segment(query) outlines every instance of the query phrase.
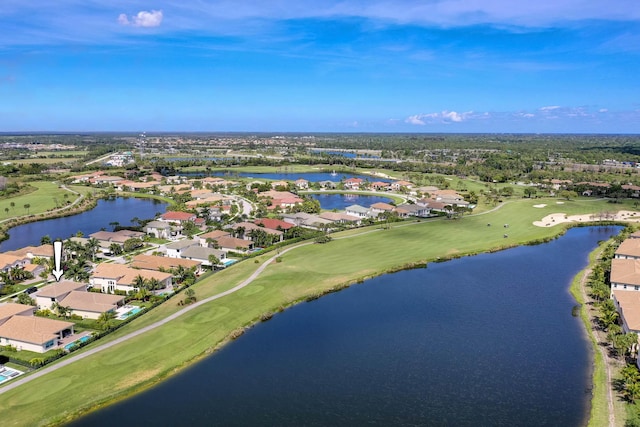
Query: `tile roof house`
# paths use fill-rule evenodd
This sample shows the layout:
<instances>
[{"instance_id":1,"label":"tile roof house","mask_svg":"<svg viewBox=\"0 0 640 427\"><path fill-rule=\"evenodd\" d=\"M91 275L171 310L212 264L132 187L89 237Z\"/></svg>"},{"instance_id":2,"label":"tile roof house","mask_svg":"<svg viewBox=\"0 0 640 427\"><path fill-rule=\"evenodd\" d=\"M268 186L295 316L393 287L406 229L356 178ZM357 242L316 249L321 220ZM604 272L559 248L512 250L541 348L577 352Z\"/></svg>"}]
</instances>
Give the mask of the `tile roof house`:
<instances>
[{"instance_id":1,"label":"tile roof house","mask_svg":"<svg viewBox=\"0 0 640 427\"><path fill-rule=\"evenodd\" d=\"M628 259L614 258L611 262L611 267L610 280L612 293L617 290L624 291L640 291L640 259Z\"/></svg>"},{"instance_id":2,"label":"tile roof house","mask_svg":"<svg viewBox=\"0 0 640 427\"><path fill-rule=\"evenodd\" d=\"M640 239L635 238L631 238L623 241L615 251L615 258L620 259L640 259Z\"/></svg>"},{"instance_id":3,"label":"tile roof house","mask_svg":"<svg viewBox=\"0 0 640 427\"><path fill-rule=\"evenodd\" d=\"M128 292L139 290L134 284L134 282L139 275L145 280L155 279L160 282L162 289L172 285L172 274L149 270L141 270L128 267L118 264L100 263L96 268L89 280L90 284L94 287L100 287L103 293L114 293L116 290Z\"/></svg>"},{"instance_id":4,"label":"tile roof house","mask_svg":"<svg viewBox=\"0 0 640 427\"><path fill-rule=\"evenodd\" d=\"M614 303L620 315L622 322L623 331L626 333L640 333L640 292L627 292L619 290L614 290L612 293Z\"/></svg>"},{"instance_id":5,"label":"tile roof house","mask_svg":"<svg viewBox=\"0 0 640 427\"><path fill-rule=\"evenodd\" d=\"M57 347L60 341L65 337L73 334L74 323L33 316L34 311L34 307L20 304L7 303L5 304L0 304L0 345L9 346L13 346L17 351L26 350L40 353L44 353L49 350Z\"/></svg>"},{"instance_id":6,"label":"tile roof house","mask_svg":"<svg viewBox=\"0 0 640 427\"><path fill-rule=\"evenodd\" d=\"M263 226L268 229L285 231L295 226L282 220L269 218L262 218L254 220L255 224Z\"/></svg>"},{"instance_id":7,"label":"tile roof house","mask_svg":"<svg viewBox=\"0 0 640 427\"><path fill-rule=\"evenodd\" d=\"M181 223L189 221L195 221L197 217L193 213L174 211L168 211L160 216L159 221L172 222Z\"/></svg>"},{"instance_id":8,"label":"tile roof house","mask_svg":"<svg viewBox=\"0 0 640 427\"><path fill-rule=\"evenodd\" d=\"M39 309L52 309L53 303L58 303L73 291L86 291L87 287L87 284L66 280L56 282L41 288L32 296L35 300L36 304Z\"/></svg>"},{"instance_id":9,"label":"tile roof house","mask_svg":"<svg viewBox=\"0 0 640 427\"><path fill-rule=\"evenodd\" d=\"M133 268L150 270L163 271L167 272L169 270L177 268L181 266L187 269L194 268L199 272L201 263L198 261L179 258L172 258L163 256L147 255L141 254L134 257L130 266Z\"/></svg>"}]
</instances>

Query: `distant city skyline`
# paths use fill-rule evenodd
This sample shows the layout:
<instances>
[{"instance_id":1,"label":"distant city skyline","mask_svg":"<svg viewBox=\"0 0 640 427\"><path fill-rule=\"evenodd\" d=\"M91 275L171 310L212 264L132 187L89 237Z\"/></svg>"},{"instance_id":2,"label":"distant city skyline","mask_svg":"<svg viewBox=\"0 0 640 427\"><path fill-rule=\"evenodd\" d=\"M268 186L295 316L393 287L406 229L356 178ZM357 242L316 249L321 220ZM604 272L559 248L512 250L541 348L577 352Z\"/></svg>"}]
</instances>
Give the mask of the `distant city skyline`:
<instances>
[{"instance_id":1,"label":"distant city skyline","mask_svg":"<svg viewBox=\"0 0 640 427\"><path fill-rule=\"evenodd\" d=\"M69 1L3 0L0 6L0 132L50 131L55 132L131 131L166 132L318 132L525 133L640 133L640 8L635 0L608 2L589 0L540 0L526 4L502 0L358 0L314 2L283 0L267 2L257 0L177 2L163 0L114 2L103 0Z\"/></svg>"}]
</instances>

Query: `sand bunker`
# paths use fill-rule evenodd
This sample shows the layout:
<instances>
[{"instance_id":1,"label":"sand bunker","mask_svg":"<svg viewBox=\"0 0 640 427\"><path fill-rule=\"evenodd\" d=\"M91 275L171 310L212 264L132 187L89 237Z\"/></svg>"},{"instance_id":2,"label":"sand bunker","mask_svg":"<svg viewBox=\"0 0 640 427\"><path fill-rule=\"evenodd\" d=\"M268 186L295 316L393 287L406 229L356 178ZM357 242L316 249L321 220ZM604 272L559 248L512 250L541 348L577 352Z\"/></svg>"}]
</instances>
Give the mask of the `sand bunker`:
<instances>
[{"instance_id":1,"label":"sand bunker","mask_svg":"<svg viewBox=\"0 0 640 427\"><path fill-rule=\"evenodd\" d=\"M534 221L533 224L540 227L550 227L558 224L570 222L583 222L606 221L640 222L640 213L632 211L620 211L616 213L610 212L605 212L592 214L578 215L568 215L564 213L554 213L546 216L539 221Z\"/></svg>"},{"instance_id":2,"label":"sand bunker","mask_svg":"<svg viewBox=\"0 0 640 427\"><path fill-rule=\"evenodd\" d=\"M538 205L533 205L534 208L543 208L547 206L546 204L536 204Z\"/></svg>"}]
</instances>

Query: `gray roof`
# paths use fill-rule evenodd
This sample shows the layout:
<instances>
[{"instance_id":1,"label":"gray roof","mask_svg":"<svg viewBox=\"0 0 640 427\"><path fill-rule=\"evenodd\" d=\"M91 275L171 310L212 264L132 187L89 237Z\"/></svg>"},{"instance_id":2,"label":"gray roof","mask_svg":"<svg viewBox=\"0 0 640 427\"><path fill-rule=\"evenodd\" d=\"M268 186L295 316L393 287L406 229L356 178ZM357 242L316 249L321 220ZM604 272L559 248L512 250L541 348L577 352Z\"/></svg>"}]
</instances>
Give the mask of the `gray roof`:
<instances>
[{"instance_id":1,"label":"gray roof","mask_svg":"<svg viewBox=\"0 0 640 427\"><path fill-rule=\"evenodd\" d=\"M153 228L158 229L170 229L171 225L167 222L161 221L155 221L155 220L146 224L145 229Z\"/></svg>"},{"instance_id":2,"label":"gray roof","mask_svg":"<svg viewBox=\"0 0 640 427\"><path fill-rule=\"evenodd\" d=\"M197 246L193 246L184 250L181 255L182 257L200 260L208 260L209 255L215 255L218 259L222 259L226 256L225 252L216 249L205 247Z\"/></svg>"},{"instance_id":3,"label":"gray roof","mask_svg":"<svg viewBox=\"0 0 640 427\"><path fill-rule=\"evenodd\" d=\"M369 213L369 209L359 205L355 204L350 206L345 209L347 211L359 212L365 214Z\"/></svg>"},{"instance_id":4,"label":"gray roof","mask_svg":"<svg viewBox=\"0 0 640 427\"><path fill-rule=\"evenodd\" d=\"M199 240L195 240L185 239L187 240L182 240L171 243L166 245L167 250L168 249L175 250L179 250L198 245L199 247Z\"/></svg>"}]
</instances>

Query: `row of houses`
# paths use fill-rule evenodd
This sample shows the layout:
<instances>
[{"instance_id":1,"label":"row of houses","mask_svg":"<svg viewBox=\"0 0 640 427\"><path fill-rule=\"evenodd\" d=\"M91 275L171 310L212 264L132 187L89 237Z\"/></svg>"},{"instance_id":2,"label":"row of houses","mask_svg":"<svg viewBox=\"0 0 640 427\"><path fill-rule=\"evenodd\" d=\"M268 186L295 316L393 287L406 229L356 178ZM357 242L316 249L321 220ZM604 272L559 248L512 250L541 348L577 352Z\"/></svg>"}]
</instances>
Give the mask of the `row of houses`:
<instances>
[{"instance_id":1,"label":"row of houses","mask_svg":"<svg viewBox=\"0 0 640 427\"><path fill-rule=\"evenodd\" d=\"M611 296L618 311L624 333L640 333L640 232L635 232L620 244L615 253L611 263L610 281L611 287Z\"/></svg>"}]
</instances>

